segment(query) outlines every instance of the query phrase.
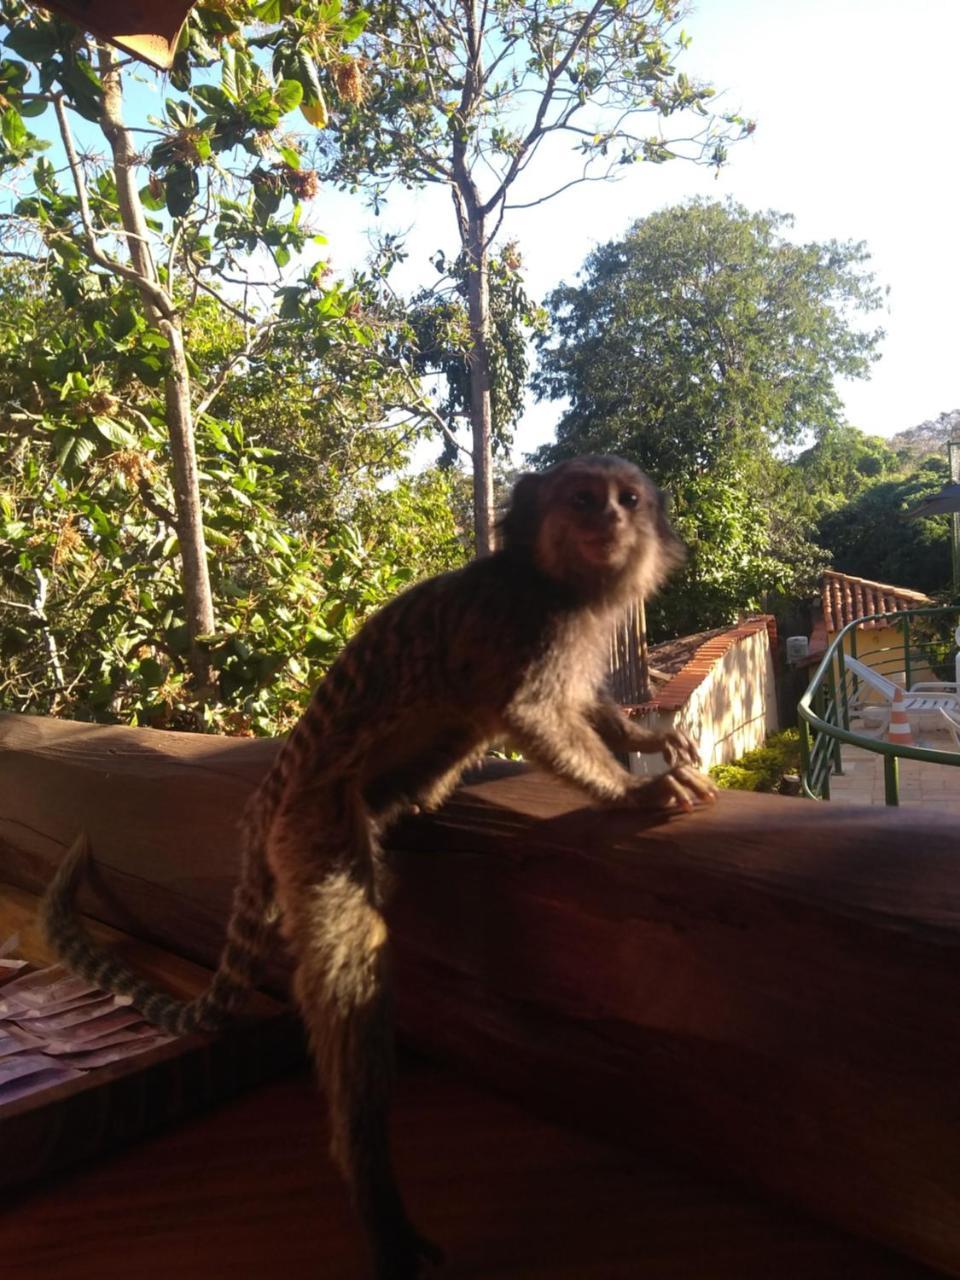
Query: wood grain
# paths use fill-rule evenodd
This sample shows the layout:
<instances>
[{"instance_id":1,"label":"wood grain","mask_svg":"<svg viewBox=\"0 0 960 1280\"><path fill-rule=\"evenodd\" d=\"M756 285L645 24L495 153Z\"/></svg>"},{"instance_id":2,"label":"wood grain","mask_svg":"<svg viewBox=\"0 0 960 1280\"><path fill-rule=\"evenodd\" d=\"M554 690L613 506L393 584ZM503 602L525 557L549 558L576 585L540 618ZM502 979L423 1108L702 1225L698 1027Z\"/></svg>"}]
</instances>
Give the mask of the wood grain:
<instances>
[{"instance_id":1,"label":"wood grain","mask_svg":"<svg viewBox=\"0 0 960 1280\"><path fill-rule=\"evenodd\" d=\"M514 1095L528 1111L554 1115L645 1153L653 1147L678 1153L695 1168L730 1174L960 1276L960 1011L956 998L960 950L960 847L954 818L727 792L714 808L667 820L587 806L577 791L515 766L496 766L471 779L438 815L406 823L390 837L399 886L392 907L400 1025L410 1043L472 1077ZM73 725L0 716L0 853L21 885L39 888L81 825L89 831L101 868L100 887L82 900L94 914L205 963L216 957L236 862L233 827L247 793L276 745Z\"/></svg>"},{"instance_id":2,"label":"wood grain","mask_svg":"<svg viewBox=\"0 0 960 1280\"><path fill-rule=\"evenodd\" d=\"M932 1273L915 1263L642 1153L602 1143L540 1119L423 1061L405 1060L400 1074L394 1128L401 1175L416 1218L446 1248L445 1280L832 1280L930 1280ZM0 1213L0 1257L6 1280L362 1280L364 1258L344 1193L328 1159L317 1097L306 1076L271 1084L109 1159L25 1193L5 1196Z\"/></svg>"}]
</instances>

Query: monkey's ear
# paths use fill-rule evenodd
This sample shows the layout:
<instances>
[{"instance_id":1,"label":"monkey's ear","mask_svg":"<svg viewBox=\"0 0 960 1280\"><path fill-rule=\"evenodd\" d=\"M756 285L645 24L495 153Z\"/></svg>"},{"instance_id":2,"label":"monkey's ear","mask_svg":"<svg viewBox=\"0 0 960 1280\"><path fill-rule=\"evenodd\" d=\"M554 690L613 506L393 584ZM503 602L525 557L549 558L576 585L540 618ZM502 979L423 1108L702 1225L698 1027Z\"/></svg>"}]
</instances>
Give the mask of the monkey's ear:
<instances>
[{"instance_id":1,"label":"monkey's ear","mask_svg":"<svg viewBox=\"0 0 960 1280\"><path fill-rule=\"evenodd\" d=\"M520 477L514 486L509 506L499 525L503 549L510 550L531 544L535 536L539 522L540 494L543 481L543 476L533 473L527 473Z\"/></svg>"}]
</instances>

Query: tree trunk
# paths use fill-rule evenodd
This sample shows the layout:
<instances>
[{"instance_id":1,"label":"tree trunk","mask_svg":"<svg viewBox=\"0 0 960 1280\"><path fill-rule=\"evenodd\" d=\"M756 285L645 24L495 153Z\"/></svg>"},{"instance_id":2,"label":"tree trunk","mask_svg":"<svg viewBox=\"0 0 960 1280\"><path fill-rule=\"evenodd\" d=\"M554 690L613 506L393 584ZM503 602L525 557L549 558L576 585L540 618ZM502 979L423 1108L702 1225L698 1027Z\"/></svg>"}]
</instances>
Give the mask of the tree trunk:
<instances>
[{"instance_id":1,"label":"tree trunk","mask_svg":"<svg viewBox=\"0 0 960 1280\"><path fill-rule=\"evenodd\" d=\"M165 389L166 421L169 433L187 629L190 645L190 667L198 692L212 684L213 675L206 649L198 644L198 637L211 634L216 626L209 577L192 415L190 382L179 316L162 324L162 330L170 343Z\"/></svg>"},{"instance_id":2,"label":"tree trunk","mask_svg":"<svg viewBox=\"0 0 960 1280\"><path fill-rule=\"evenodd\" d=\"M483 215L474 208L469 208L467 225L468 239L464 246L467 262L468 319L471 339L471 349L468 357L471 395L470 410L472 433L474 496L474 518L477 556L489 554L493 549L492 416L491 379L489 339L489 272Z\"/></svg>"},{"instance_id":3,"label":"tree trunk","mask_svg":"<svg viewBox=\"0 0 960 1280\"><path fill-rule=\"evenodd\" d=\"M169 436L186 621L189 643L189 663L195 690L201 693L212 684L213 674L206 650L198 643L198 637L212 633L216 626L202 519L202 507L194 439L189 372L184 351L180 321L173 298L166 297L167 307L157 306L159 282L147 239L148 231L135 176L136 148L123 120L121 75L112 51L101 46L100 67L103 90L102 129L111 146L120 213L132 266L150 289L141 290L148 318L170 342L165 381L165 415Z\"/></svg>"}]
</instances>

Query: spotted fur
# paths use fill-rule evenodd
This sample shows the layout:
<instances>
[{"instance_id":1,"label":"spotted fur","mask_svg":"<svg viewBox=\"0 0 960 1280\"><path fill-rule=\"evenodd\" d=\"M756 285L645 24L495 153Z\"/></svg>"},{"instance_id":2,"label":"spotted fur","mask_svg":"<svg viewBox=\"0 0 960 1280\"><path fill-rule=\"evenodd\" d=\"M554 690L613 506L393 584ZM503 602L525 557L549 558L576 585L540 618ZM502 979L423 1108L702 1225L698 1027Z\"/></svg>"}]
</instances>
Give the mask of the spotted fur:
<instances>
[{"instance_id":1,"label":"spotted fur","mask_svg":"<svg viewBox=\"0 0 960 1280\"><path fill-rule=\"evenodd\" d=\"M333 664L246 810L241 871L223 953L210 989L189 1004L160 993L89 943L71 908L73 889L88 854L81 840L51 882L44 908L48 936L70 966L108 989L124 992L150 1020L177 1033L219 1025L239 1007L270 941L267 905L275 902L285 939L295 960L294 990L330 1107L333 1155L347 1179L371 1243L378 1280L413 1280L436 1255L408 1220L391 1169L387 1130L392 1054L381 834L402 810L440 805L465 768L493 742L510 738L530 757L600 800L686 808L712 797L712 787L694 768L698 753L683 733L654 734L629 722L602 689L611 631L631 601L651 593L684 553L667 520L661 496L642 471L617 458L589 456L520 479L502 525L503 547L492 555L414 586L370 619ZM671 768L660 780L645 785L620 764L613 753L631 750L662 752Z\"/></svg>"}]
</instances>

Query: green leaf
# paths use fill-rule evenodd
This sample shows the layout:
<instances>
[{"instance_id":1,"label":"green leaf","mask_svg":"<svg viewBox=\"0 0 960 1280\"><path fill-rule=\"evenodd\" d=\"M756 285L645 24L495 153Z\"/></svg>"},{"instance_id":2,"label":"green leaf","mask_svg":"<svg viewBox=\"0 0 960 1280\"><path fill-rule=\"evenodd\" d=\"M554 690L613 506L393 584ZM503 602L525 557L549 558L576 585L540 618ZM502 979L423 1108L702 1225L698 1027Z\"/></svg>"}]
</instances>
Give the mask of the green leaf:
<instances>
[{"instance_id":1,"label":"green leaf","mask_svg":"<svg viewBox=\"0 0 960 1280\"><path fill-rule=\"evenodd\" d=\"M139 189L139 195L141 202L145 209L152 211L159 211L166 208L166 202L165 195L155 196L151 193L149 183Z\"/></svg>"},{"instance_id":2,"label":"green leaf","mask_svg":"<svg viewBox=\"0 0 960 1280\"><path fill-rule=\"evenodd\" d=\"M164 668L153 658L148 657L140 660L138 667L138 673L142 681L149 687L158 687L163 684L166 674Z\"/></svg>"},{"instance_id":3,"label":"green leaf","mask_svg":"<svg viewBox=\"0 0 960 1280\"><path fill-rule=\"evenodd\" d=\"M135 448L138 442L136 435L127 428L114 420L94 415L94 423L100 435L110 443L125 448Z\"/></svg>"},{"instance_id":4,"label":"green leaf","mask_svg":"<svg viewBox=\"0 0 960 1280\"><path fill-rule=\"evenodd\" d=\"M192 96L215 117L222 117L232 115L233 111L233 104L223 89L216 86L200 85L192 89Z\"/></svg>"},{"instance_id":5,"label":"green leaf","mask_svg":"<svg viewBox=\"0 0 960 1280\"><path fill-rule=\"evenodd\" d=\"M232 102L236 102L239 96L236 63L236 51L230 43L224 43L222 47L222 75L221 80L223 91Z\"/></svg>"},{"instance_id":6,"label":"green leaf","mask_svg":"<svg viewBox=\"0 0 960 1280\"><path fill-rule=\"evenodd\" d=\"M0 87L7 96L21 92L29 77L30 73L27 67L22 63L9 59L1 59L0 64Z\"/></svg>"},{"instance_id":7,"label":"green leaf","mask_svg":"<svg viewBox=\"0 0 960 1280\"><path fill-rule=\"evenodd\" d=\"M291 74L295 76L303 89L303 105L308 106L315 105L323 101L323 95L317 68L310 54L304 49L298 49L294 65Z\"/></svg>"},{"instance_id":8,"label":"green leaf","mask_svg":"<svg viewBox=\"0 0 960 1280\"><path fill-rule=\"evenodd\" d=\"M279 109L281 116L296 108L304 97L304 89L301 83L293 79L283 79L277 88L274 99Z\"/></svg>"},{"instance_id":9,"label":"green leaf","mask_svg":"<svg viewBox=\"0 0 960 1280\"><path fill-rule=\"evenodd\" d=\"M208 65L215 62L219 56L216 49L208 42L198 27L190 25L189 30L189 47L194 59L203 65Z\"/></svg>"},{"instance_id":10,"label":"green leaf","mask_svg":"<svg viewBox=\"0 0 960 1280\"><path fill-rule=\"evenodd\" d=\"M83 58L75 58L64 63L59 75L61 82L71 95L74 107L81 116L98 124L101 117L102 93L102 86L98 77L89 62Z\"/></svg>"},{"instance_id":11,"label":"green leaf","mask_svg":"<svg viewBox=\"0 0 960 1280\"><path fill-rule=\"evenodd\" d=\"M0 129L4 140L11 149L17 152L21 151L30 135L23 123L20 115L14 108L10 107L3 112L0 122Z\"/></svg>"},{"instance_id":12,"label":"green leaf","mask_svg":"<svg viewBox=\"0 0 960 1280\"><path fill-rule=\"evenodd\" d=\"M280 0L262 0L262 3L256 5L253 10L253 16L259 21L268 25L274 25L280 23L282 19L282 12Z\"/></svg>"},{"instance_id":13,"label":"green leaf","mask_svg":"<svg viewBox=\"0 0 960 1280\"><path fill-rule=\"evenodd\" d=\"M171 217L182 217L189 211L199 192L199 181L197 173L193 167L182 163L171 166L165 173L166 207Z\"/></svg>"},{"instance_id":14,"label":"green leaf","mask_svg":"<svg viewBox=\"0 0 960 1280\"><path fill-rule=\"evenodd\" d=\"M341 36L345 44L351 43L363 33L370 19L370 14L366 11L361 9L345 21L342 27Z\"/></svg>"},{"instance_id":15,"label":"green leaf","mask_svg":"<svg viewBox=\"0 0 960 1280\"><path fill-rule=\"evenodd\" d=\"M22 57L32 62L41 62L52 58L60 50L53 27L48 24L32 26L18 24L10 32L3 43Z\"/></svg>"}]
</instances>

